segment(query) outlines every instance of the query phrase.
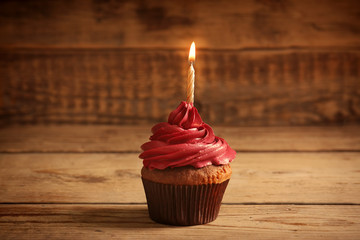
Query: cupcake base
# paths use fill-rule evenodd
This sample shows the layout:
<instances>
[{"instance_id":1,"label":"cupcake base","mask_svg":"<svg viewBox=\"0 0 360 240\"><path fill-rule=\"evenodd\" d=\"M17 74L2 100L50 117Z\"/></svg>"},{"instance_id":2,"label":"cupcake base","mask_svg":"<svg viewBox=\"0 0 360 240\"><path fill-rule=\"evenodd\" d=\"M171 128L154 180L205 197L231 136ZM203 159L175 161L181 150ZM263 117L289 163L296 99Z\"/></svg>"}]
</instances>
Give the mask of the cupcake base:
<instances>
[{"instance_id":1,"label":"cupcake base","mask_svg":"<svg viewBox=\"0 0 360 240\"><path fill-rule=\"evenodd\" d=\"M229 181L229 179L221 183L215 184L193 185L179 185L165 184L153 182L146 179L142 178L143 183L147 200L149 214L150 218L156 222L171 225L180 225L184 226L204 224L213 221L217 218L224 193Z\"/></svg>"}]
</instances>

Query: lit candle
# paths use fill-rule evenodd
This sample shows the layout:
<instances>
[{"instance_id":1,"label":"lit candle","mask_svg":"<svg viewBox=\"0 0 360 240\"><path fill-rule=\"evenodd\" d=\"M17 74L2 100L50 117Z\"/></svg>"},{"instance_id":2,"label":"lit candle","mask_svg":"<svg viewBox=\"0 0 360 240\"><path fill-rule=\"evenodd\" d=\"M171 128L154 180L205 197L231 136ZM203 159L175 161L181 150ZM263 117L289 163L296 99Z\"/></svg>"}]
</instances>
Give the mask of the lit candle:
<instances>
[{"instance_id":1,"label":"lit candle","mask_svg":"<svg viewBox=\"0 0 360 240\"><path fill-rule=\"evenodd\" d=\"M194 91L195 73L194 67L195 57L195 44L196 43L192 42L189 54L189 66L187 82L187 97L186 99L188 103L193 103L194 101Z\"/></svg>"}]
</instances>

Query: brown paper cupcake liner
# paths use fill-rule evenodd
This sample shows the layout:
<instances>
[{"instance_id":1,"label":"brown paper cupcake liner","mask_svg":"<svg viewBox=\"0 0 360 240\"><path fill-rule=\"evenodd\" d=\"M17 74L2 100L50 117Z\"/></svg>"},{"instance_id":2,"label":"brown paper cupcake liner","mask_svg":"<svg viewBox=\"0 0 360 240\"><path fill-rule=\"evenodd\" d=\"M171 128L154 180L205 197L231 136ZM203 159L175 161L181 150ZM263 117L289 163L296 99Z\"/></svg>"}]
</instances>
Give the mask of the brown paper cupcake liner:
<instances>
[{"instance_id":1,"label":"brown paper cupcake liner","mask_svg":"<svg viewBox=\"0 0 360 240\"><path fill-rule=\"evenodd\" d=\"M228 184L229 180L227 180L219 184L193 185L176 185L156 183L142 178L143 183L147 200L149 214L151 219L159 223L174 225L195 225L208 223L215 220L218 215L223 195Z\"/></svg>"}]
</instances>

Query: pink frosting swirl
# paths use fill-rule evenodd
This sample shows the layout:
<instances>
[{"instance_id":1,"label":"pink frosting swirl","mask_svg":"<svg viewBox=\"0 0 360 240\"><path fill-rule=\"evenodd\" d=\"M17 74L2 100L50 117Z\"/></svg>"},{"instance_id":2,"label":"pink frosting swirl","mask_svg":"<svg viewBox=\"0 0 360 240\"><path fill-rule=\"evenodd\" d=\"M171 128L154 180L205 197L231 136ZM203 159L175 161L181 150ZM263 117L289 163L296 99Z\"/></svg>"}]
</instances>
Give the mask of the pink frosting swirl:
<instances>
[{"instance_id":1,"label":"pink frosting swirl","mask_svg":"<svg viewBox=\"0 0 360 240\"><path fill-rule=\"evenodd\" d=\"M192 103L187 103L183 101L169 116L168 121L157 124L152 128L152 135L149 142L144 143L141 147L143 151L139 157L143 159L144 166L150 169L161 169L188 166L192 166L196 168L201 168L210 165L220 165L227 164L232 161L235 157L236 152L231 148L224 139L215 136L211 127L203 122L197 110Z\"/></svg>"}]
</instances>

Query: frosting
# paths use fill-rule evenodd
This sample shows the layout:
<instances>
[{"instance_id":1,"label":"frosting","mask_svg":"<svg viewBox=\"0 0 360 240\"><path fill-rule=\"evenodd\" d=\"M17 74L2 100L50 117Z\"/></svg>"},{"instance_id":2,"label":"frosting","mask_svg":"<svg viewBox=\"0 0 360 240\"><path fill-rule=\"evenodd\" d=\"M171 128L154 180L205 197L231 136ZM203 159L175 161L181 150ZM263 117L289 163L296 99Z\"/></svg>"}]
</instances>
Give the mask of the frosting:
<instances>
[{"instance_id":1,"label":"frosting","mask_svg":"<svg viewBox=\"0 0 360 240\"><path fill-rule=\"evenodd\" d=\"M144 167L151 169L161 169L188 166L192 166L196 168L201 168L210 165L220 165L227 164L232 161L235 157L236 152L229 146L225 140L219 137L215 136L211 127L203 122L197 110L192 103L183 102L169 115L168 122L157 123L151 130L153 134L150 138L149 142L144 143L141 147L143 151L139 157L143 159Z\"/></svg>"}]
</instances>

